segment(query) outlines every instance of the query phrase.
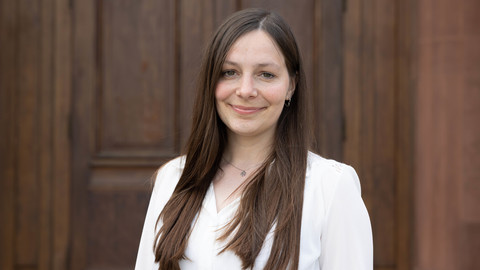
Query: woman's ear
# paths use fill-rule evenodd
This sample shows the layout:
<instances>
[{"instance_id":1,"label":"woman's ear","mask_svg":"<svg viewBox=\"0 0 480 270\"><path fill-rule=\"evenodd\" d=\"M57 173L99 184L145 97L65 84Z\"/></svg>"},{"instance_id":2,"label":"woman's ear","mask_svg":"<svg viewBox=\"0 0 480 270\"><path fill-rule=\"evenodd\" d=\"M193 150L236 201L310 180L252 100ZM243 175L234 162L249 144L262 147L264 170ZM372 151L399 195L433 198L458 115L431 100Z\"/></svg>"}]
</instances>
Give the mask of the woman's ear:
<instances>
[{"instance_id":1,"label":"woman's ear","mask_svg":"<svg viewBox=\"0 0 480 270\"><path fill-rule=\"evenodd\" d=\"M286 99L286 100L291 99L295 91L295 89L297 82L297 75L293 76L292 76L289 81L289 88L287 92Z\"/></svg>"},{"instance_id":2,"label":"woman's ear","mask_svg":"<svg viewBox=\"0 0 480 270\"><path fill-rule=\"evenodd\" d=\"M290 100L292 97L295 91L295 90L296 89L292 88L290 89L289 89L286 96L286 100Z\"/></svg>"}]
</instances>

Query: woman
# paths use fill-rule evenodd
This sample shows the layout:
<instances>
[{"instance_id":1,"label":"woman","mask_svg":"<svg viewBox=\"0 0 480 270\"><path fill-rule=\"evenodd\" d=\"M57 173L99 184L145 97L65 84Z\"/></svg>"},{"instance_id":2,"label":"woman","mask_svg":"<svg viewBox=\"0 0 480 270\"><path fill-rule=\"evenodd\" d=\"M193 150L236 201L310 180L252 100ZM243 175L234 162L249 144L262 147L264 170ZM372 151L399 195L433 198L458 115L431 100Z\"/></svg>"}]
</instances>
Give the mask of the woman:
<instances>
[{"instance_id":1,"label":"woman","mask_svg":"<svg viewBox=\"0 0 480 270\"><path fill-rule=\"evenodd\" d=\"M308 123L306 119L306 93L304 72L296 42L288 26L277 14L257 9L249 9L235 13L220 26L209 45L203 60L194 108L192 129L186 148L186 154L167 163L158 171L143 231L135 269L292 269L355 270L372 269L372 239L369 217L361 197L358 177L351 167L319 156L308 151Z\"/></svg>"}]
</instances>

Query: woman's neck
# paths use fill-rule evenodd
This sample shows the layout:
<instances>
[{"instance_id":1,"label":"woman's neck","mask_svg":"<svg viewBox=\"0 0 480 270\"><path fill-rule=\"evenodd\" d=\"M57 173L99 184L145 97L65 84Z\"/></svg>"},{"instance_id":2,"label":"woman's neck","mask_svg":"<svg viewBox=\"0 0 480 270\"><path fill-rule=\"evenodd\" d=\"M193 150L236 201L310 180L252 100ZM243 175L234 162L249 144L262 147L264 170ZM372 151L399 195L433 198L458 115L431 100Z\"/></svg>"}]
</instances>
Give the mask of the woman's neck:
<instances>
[{"instance_id":1,"label":"woman's neck","mask_svg":"<svg viewBox=\"0 0 480 270\"><path fill-rule=\"evenodd\" d=\"M260 137L247 137L229 134L228 144L224 154L224 158L229 162L237 166L242 167L247 167L258 164L263 163L270 153L272 149L273 143L273 136L267 137L266 136Z\"/></svg>"}]
</instances>

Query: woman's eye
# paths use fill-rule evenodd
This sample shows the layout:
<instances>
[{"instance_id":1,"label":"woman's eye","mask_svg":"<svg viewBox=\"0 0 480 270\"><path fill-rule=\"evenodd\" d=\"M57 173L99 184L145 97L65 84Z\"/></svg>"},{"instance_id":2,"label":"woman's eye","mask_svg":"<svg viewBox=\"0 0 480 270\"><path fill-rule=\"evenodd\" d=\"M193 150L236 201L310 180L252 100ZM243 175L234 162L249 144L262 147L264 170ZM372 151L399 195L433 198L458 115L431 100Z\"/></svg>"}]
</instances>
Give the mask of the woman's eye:
<instances>
[{"instance_id":1,"label":"woman's eye","mask_svg":"<svg viewBox=\"0 0 480 270\"><path fill-rule=\"evenodd\" d=\"M231 77L232 77L236 75L236 72L233 70L227 70L222 72L223 76L224 77L228 77L226 78Z\"/></svg>"},{"instance_id":2,"label":"woman's eye","mask_svg":"<svg viewBox=\"0 0 480 270\"><path fill-rule=\"evenodd\" d=\"M262 72L261 74L261 78L262 77L266 79L271 79L275 77L275 75L271 73L267 72Z\"/></svg>"}]
</instances>

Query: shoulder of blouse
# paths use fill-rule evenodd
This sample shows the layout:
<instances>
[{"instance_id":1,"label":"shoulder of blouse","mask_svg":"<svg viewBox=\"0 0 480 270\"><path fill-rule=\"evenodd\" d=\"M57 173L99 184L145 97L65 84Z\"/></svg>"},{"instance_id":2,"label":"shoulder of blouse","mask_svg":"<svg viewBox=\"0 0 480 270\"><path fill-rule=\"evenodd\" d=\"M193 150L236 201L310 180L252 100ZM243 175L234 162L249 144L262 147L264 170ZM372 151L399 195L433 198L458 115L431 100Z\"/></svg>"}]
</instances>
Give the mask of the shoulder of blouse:
<instances>
[{"instance_id":1,"label":"shoulder of blouse","mask_svg":"<svg viewBox=\"0 0 480 270\"><path fill-rule=\"evenodd\" d=\"M336 182L341 179L349 179L360 192L360 185L358 177L356 172L354 168L348 165L331 159L327 159L319 155L309 151L307 160L306 181Z\"/></svg>"},{"instance_id":2,"label":"shoulder of blouse","mask_svg":"<svg viewBox=\"0 0 480 270\"><path fill-rule=\"evenodd\" d=\"M158 169L154 178L154 186L153 193L157 193L159 189L160 190L169 190L175 187L179 179L184 167L185 163L185 156L179 156L169 161L164 164Z\"/></svg>"},{"instance_id":3,"label":"shoulder of blouse","mask_svg":"<svg viewBox=\"0 0 480 270\"><path fill-rule=\"evenodd\" d=\"M328 209L336 193L338 195L339 189L355 190L360 196L361 192L360 181L354 169L350 166L340 162L331 159L327 159L309 151L305 184L308 188L305 192L320 192L319 196L314 196L324 200L325 205Z\"/></svg>"},{"instance_id":4,"label":"shoulder of blouse","mask_svg":"<svg viewBox=\"0 0 480 270\"><path fill-rule=\"evenodd\" d=\"M158 169L157 174L163 174L171 172L173 170L183 170L185 163L185 156L179 156L175 158L170 160L165 163Z\"/></svg>"}]
</instances>

